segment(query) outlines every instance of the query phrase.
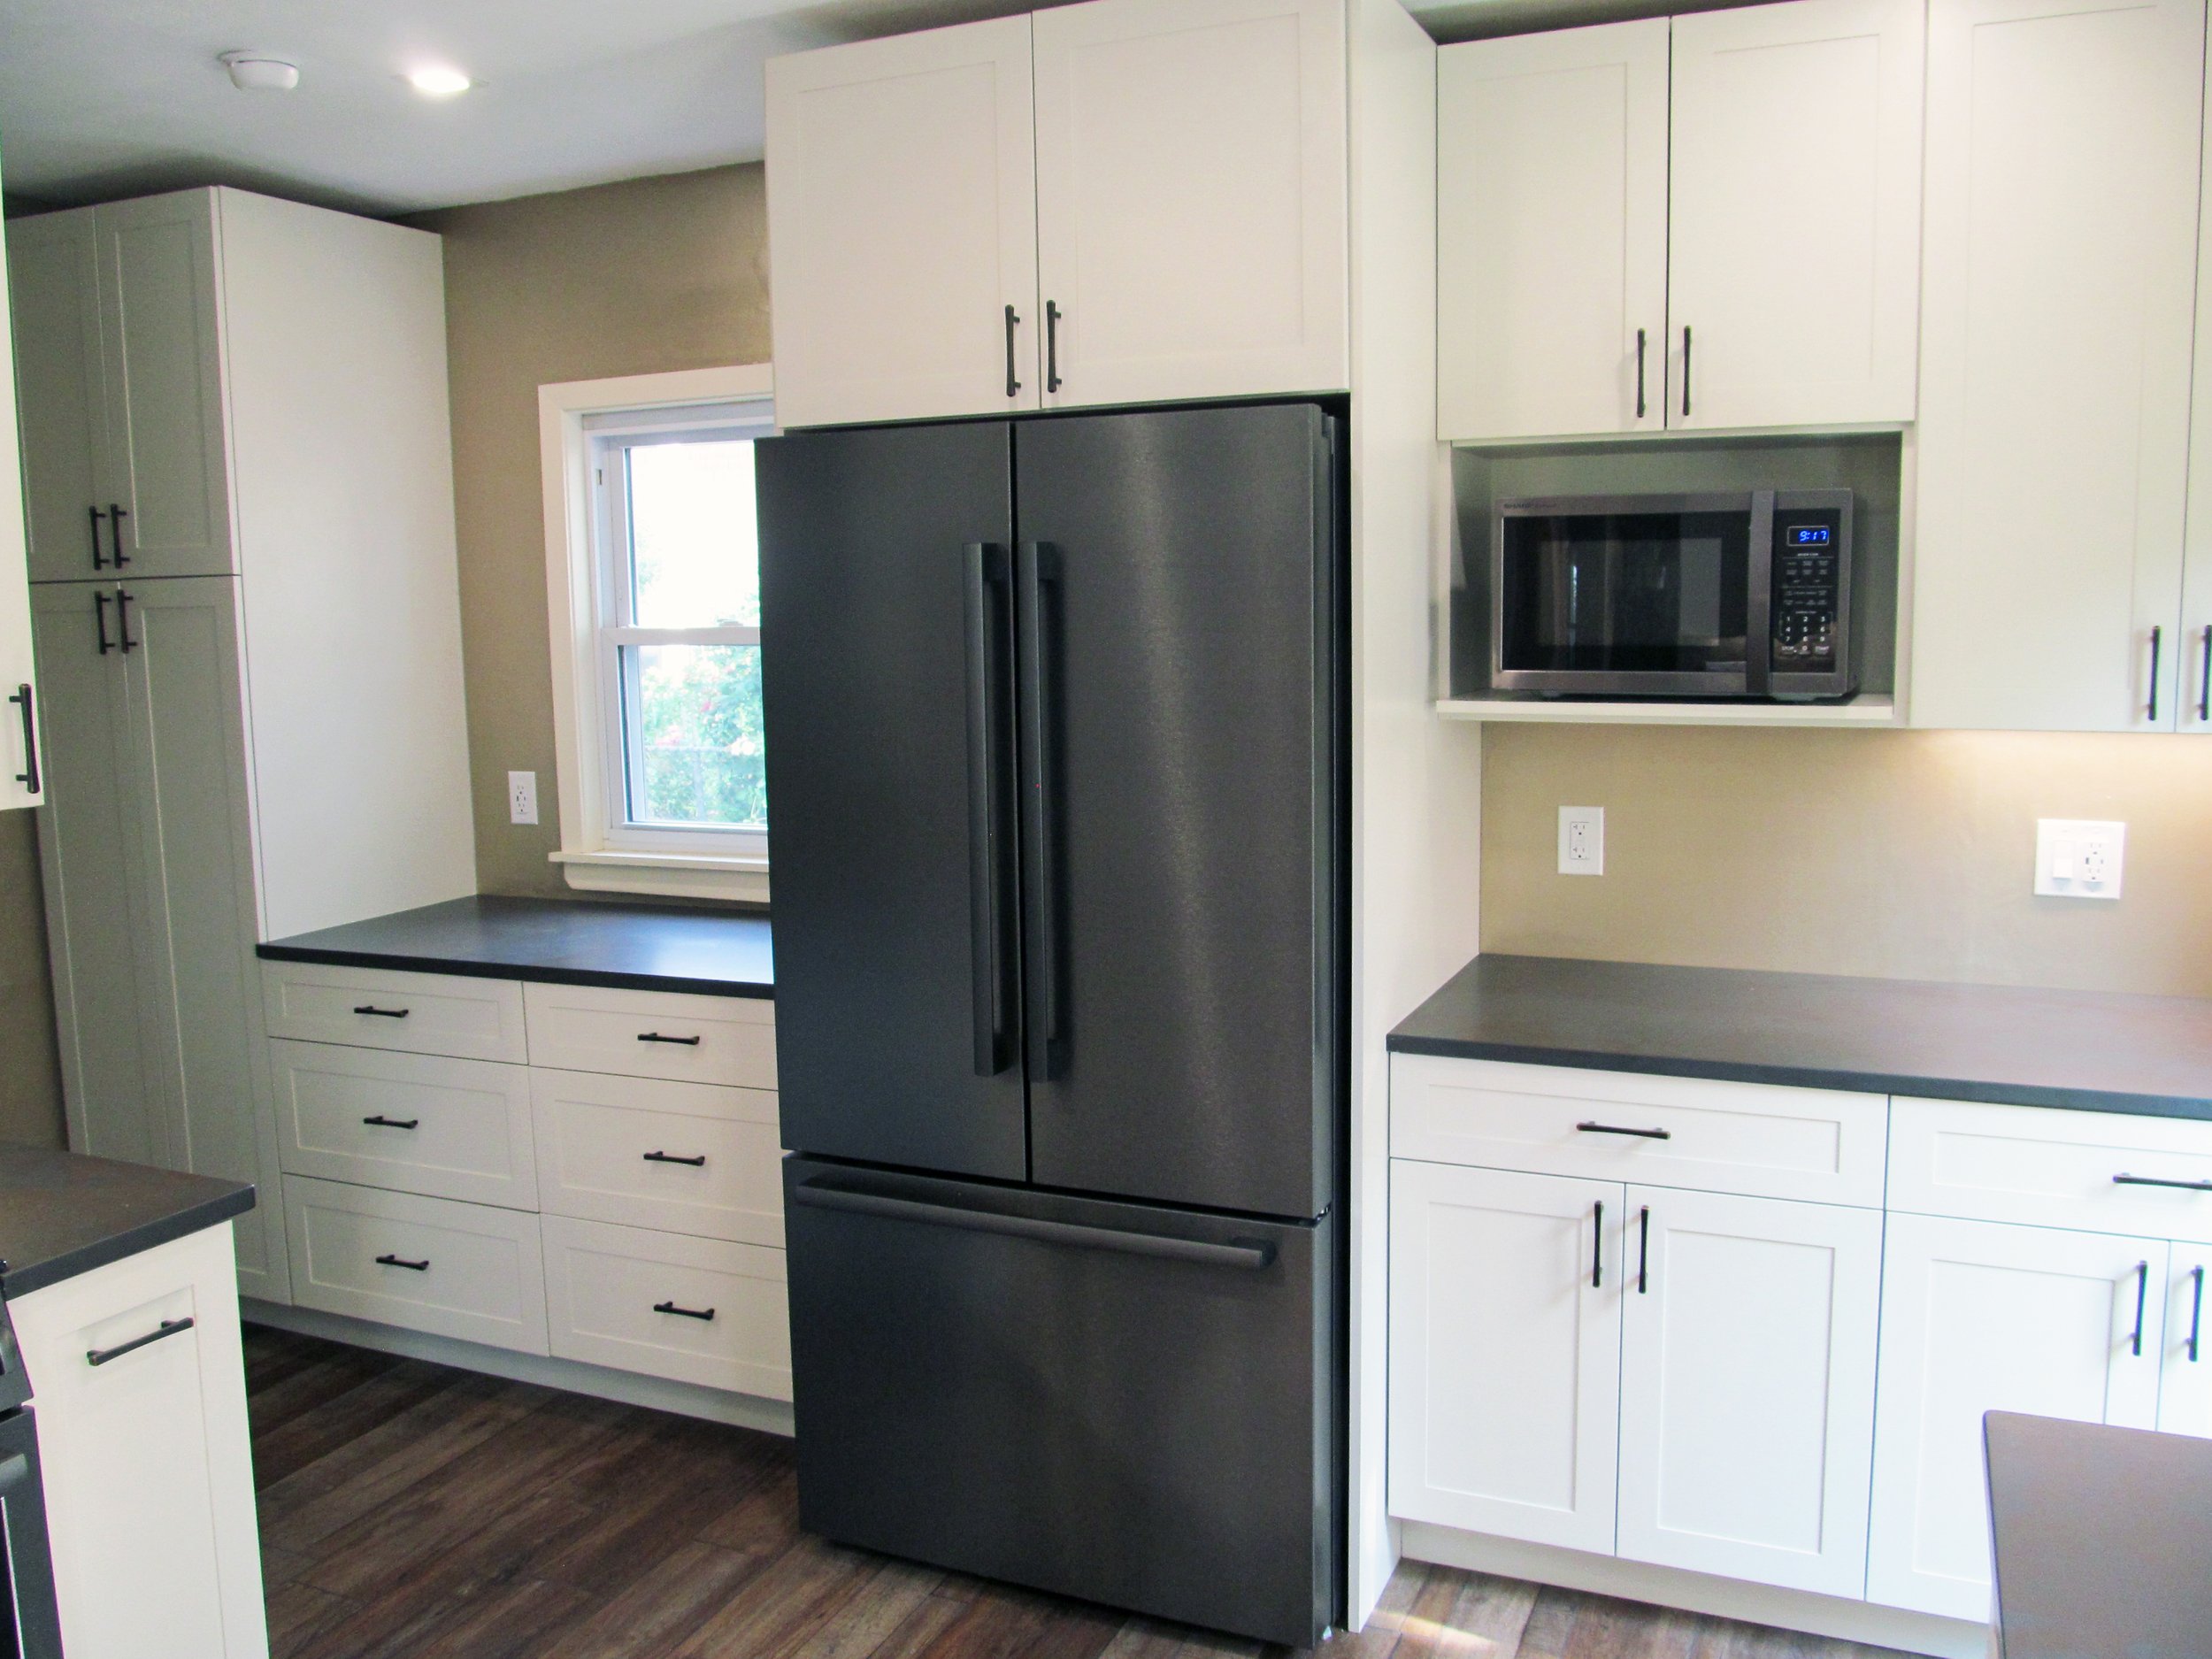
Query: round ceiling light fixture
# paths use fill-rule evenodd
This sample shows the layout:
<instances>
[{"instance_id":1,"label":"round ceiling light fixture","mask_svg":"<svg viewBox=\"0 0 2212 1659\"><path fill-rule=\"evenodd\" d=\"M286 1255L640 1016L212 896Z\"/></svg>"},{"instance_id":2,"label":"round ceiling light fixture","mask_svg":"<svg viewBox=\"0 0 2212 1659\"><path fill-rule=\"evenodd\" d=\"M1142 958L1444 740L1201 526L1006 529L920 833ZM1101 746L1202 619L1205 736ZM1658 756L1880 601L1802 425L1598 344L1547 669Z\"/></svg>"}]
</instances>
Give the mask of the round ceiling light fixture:
<instances>
[{"instance_id":1,"label":"round ceiling light fixture","mask_svg":"<svg viewBox=\"0 0 2212 1659\"><path fill-rule=\"evenodd\" d=\"M473 83L469 76L452 67L444 65L426 65L409 72L406 78L414 89L423 96L434 98L452 97L469 89Z\"/></svg>"},{"instance_id":2,"label":"round ceiling light fixture","mask_svg":"<svg viewBox=\"0 0 2212 1659\"><path fill-rule=\"evenodd\" d=\"M250 91L288 91L297 87L301 74L296 63L257 50L234 50L222 53L218 60L225 66L234 87Z\"/></svg>"}]
</instances>

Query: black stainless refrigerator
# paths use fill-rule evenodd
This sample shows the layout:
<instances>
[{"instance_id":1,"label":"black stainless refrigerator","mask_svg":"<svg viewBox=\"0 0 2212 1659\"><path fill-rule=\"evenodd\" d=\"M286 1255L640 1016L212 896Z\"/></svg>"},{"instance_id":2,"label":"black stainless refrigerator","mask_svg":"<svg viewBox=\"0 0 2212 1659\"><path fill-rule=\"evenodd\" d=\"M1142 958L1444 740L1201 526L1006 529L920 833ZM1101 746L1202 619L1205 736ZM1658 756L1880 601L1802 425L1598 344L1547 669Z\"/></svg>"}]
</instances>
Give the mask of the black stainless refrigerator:
<instances>
[{"instance_id":1,"label":"black stainless refrigerator","mask_svg":"<svg viewBox=\"0 0 2212 1659\"><path fill-rule=\"evenodd\" d=\"M1344 598L1336 416L1316 403L1290 403L810 432L764 442L758 453L764 681L777 959L777 1014L801 1517L807 1529L849 1544L1270 1640L1306 1645L1340 1617L1343 1352L1340 1169L1346 1076Z\"/></svg>"}]
</instances>

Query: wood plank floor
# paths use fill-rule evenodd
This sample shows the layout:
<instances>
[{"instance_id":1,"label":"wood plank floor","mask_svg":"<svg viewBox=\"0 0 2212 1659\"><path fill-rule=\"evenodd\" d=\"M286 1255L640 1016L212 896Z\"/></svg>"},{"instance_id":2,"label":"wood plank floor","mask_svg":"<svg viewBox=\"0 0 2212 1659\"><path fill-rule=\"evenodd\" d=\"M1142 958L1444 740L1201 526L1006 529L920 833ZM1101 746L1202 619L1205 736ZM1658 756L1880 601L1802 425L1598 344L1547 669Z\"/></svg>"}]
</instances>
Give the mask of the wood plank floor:
<instances>
[{"instance_id":1,"label":"wood plank floor","mask_svg":"<svg viewBox=\"0 0 2212 1659\"><path fill-rule=\"evenodd\" d=\"M798 1532L791 1447L780 1439L250 1326L246 1347L271 1635L274 1659L1281 1659L1283 1652L833 1546ZM1409 1563L1367 1631L1328 1642L1317 1659L1867 1659L1878 1651Z\"/></svg>"}]
</instances>

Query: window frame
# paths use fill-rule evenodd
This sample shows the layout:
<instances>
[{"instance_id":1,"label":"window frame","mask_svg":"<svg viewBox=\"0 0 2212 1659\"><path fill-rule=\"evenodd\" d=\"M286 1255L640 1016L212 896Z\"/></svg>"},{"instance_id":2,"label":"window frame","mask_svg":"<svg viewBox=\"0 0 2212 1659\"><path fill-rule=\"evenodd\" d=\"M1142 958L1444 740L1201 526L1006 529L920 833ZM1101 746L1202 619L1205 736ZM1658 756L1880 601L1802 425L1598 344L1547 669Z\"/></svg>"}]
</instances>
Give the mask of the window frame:
<instances>
[{"instance_id":1,"label":"window frame","mask_svg":"<svg viewBox=\"0 0 2212 1659\"><path fill-rule=\"evenodd\" d=\"M757 830L668 828L629 821L619 666L622 646L664 641L758 643L758 629L668 630L632 626L619 576L626 565L628 537L613 515L626 510L622 482L604 461L641 442L670 442L715 426L757 438L775 432L770 366L751 365L540 386L539 394L560 845L550 856L571 887L593 891L765 901L769 895L766 835ZM607 557L619 542L621 559Z\"/></svg>"}]
</instances>

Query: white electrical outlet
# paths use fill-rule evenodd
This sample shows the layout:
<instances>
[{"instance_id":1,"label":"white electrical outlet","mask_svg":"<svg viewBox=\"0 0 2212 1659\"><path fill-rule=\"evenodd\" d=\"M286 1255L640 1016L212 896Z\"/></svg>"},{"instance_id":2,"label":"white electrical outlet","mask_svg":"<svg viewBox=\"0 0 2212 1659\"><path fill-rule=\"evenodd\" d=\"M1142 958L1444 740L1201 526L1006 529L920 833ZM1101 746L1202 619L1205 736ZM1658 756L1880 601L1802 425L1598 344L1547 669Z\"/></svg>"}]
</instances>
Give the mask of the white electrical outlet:
<instances>
[{"instance_id":1,"label":"white electrical outlet","mask_svg":"<svg viewBox=\"0 0 2212 1659\"><path fill-rule=\"evenodd\" d=\"M508 793L511 823L518 826L534 826L539 823L539 816L536 773L518 771L508 773Z\"/></svg>"},{"instance_id":2,"label":"white electrical outlet","mask_svg":"<svg viewBox=\"0 0 2212 1659\"><path fill-rule=\"evenodd\" d=\"M2117 821L2038 819L2033 892L2038 895L2116 900L2121 896L2126 824Z\"/></svg>"},{"instance_id":3,"label":"white electrical outlet","mask_svg":"<svg viewBox=\"0 0 2212 1659\"><path fill-rule=\"evenodd\" d=\"M1560 807L1558 832L1558 872L1569 875L1602 875L1604 861L1604 810L1601 807Z\"/></svg>"}]
</instances>

